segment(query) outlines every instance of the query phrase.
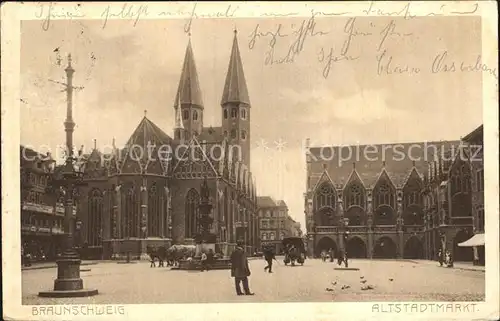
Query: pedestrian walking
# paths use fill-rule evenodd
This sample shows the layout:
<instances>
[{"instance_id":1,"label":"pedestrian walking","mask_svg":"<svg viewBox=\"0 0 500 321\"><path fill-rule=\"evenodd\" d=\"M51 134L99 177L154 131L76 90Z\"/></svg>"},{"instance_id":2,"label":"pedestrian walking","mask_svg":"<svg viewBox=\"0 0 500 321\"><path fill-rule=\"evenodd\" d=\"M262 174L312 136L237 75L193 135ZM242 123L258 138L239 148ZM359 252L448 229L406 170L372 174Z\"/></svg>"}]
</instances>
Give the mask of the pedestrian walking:
<instances>
[{"instance_id":1,"label":"pedestrian walking","mask_svg":"<svg viewBox=\"0 0 500 321\"><path fill-rule=\"evenodd\" d=\"M249 290L249 285L248 278L251 274L249 267L249 263L246 255L243 249L243 242L238 240L236 248L231 255L231 275L235 280L235 287L237 295L255 295ZM243 292L241 289L240 284L243 283Z\"/></svg>"},{"instance_id":2,"label":"pedestrian walking","mask_svg":"<svg viewBox=\"0 0 500 321\"><path fill-rule=\"evenodd\" d=\"M267 263L267 266L263 269L266 271L268 270L269 273L273 273L272 270L273 259L277 259L275 258L275 254L271 248L266 248L264 251L264 257Z\"/></svg>"},{"instance_id":3,"label":"pedestrian walking","mask_svg":"<svg viewBox=\"0 0 500 321\"><path fill-rule=\"evenodd\" d=\"M201 272L206 271L208 271L207 262L207 254L204 252L202 252L201 259Z\"/></svg>"}]
</instances>

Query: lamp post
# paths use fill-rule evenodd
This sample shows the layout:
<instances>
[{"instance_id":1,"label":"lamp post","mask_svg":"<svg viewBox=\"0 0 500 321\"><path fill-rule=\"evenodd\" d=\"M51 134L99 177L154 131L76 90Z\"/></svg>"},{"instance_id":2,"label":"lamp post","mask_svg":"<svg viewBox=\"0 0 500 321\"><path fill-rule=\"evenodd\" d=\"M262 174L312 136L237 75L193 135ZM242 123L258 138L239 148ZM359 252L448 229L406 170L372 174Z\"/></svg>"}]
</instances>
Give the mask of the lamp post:
<instances>
[{"instance_id":1,"label":"lamp post","mask_svg":"<svg viewBox=\"0 0 500 321\"><path fill-rule=\"evenodd\" d=\"M348 227L349 223L349 219L348 218L344 218L344 227L345 229L343 234L344 252L344 260L345 266L347 269L348 265L348 258L347 247L348 239L350 232Z\"/></svg>"},{"instance_id":2,"label":"lamp post","mask_svg":"<svg viewBox=\"0 0 500 321\"><path fill-rule=\"evenodd\" d=\"M73 131L76 125L72 118L72 93L73 89L72 78L74 71L71 65L71 55L68 55L68 65L65 70L67 77L67 84L65 84L67 97L67 116L64 125L66 133L66 141L67 153L65 163L60 177L53 180L53 185L64 188L65 204L64 231L63 253L57 263L57 278L54 282L54 291L48 291L40 292L38 296L45 297L86 297L98 294L98 289L83 289L83 281L80 277L80 266L81 262L80 257L74 247L73 218L73 205L75 202L75 192L78 186L83 184L83 174L81 170L77 165L77 160L73 153Z\"/></svg>"}]
</instances>

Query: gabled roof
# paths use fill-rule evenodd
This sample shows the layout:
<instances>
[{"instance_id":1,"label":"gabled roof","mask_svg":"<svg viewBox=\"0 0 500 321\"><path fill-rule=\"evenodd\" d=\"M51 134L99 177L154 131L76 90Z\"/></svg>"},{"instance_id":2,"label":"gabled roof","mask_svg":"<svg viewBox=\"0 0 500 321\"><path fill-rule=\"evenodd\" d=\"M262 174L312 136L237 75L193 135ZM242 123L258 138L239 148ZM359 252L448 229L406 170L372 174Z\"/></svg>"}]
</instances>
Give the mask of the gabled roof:
<instances>
[{"instance_id":1,"label":"gabled roof","mask_svg":"<svg viewBox=\"0 0 500 321\"><path fill-rule=\"evenodd\" d=\"M420 174L427 172L427 162L432 156L433 146L436 146L440 151L441 145L444 149L457 142L453 141L439 141L433 142L400 143L344 146L320 147L310 147L310 166L308 172L311 186L315 186L323 170L323 163L327 163L327 170L336 187L338 184L345 186L353 171L353 161L360 179L366 188L373 188L377 181L381 172L384 167L390 179L396 188L402 188L413 168L413 160L415 160L415 170ZM333 154L329 155L330 150ZM427 152L424 151L428 148Z\"/></svg>"},{"instance_id":2,"label":"gabled roof","mask_svg":"<svg viewBox=\"0 0 500 321\"><path fill-rule=\"evenodd\" d=\"M276 203L275 202L271 197L267 196L258 196L257 199L257 205L259 208L268 207L276 207Z\"/></svg>"},{"instance_id":3,"label":"gabled roof","mask_svg":"<svg viewBox=\"0 0 500 321\"><path fill-rule=\"evenodd\" d=\"M463 141L470 142L476 142L478 141L483 142L483 125L481 125L475 129L464 137L462 139Z\"/></svg>"},{"instance_id":4,"label":"gabled roof","mask_svg":"<svg viewBox=\"0 0 500 321\"><path fill-rule=\"evenodd\" d=\"M159 146L162 145L171 145L173 140L156 125L145 116L144 117L139 124L130 137L125 146L124 150L120 151L123 156L121 164L121 173L140 173L147 168L146 166L151 157L148 157L148 152L152 149L147 147L153 145ZM139 149L143 152L139 153ZM157 155L152 155L157 158Z\"/></svg>"},{"instance_id":5,"label":"gabled roof","mask_svg":"<svg viewBox=\"0 0 500 321\"><path fill-rule=\"evenodd\" d=\"M173 172L177 171L179 167L188 164L197 163L202 163L206 164L216 177L218 176L218 172L214 166L213 161L205 151L207 150L211 150L209 146L206 148L202 147L202 144L197 140L196 136L193 136L183 154L176 163L173 169ZM193 155L196 159L194 161L192 158ZM194 165L200 165L196 164Z\"/></svg>"},{"instance_id":6,"label":"gabled roof","mask_svg":"<svg viewBox=\"0 0 500 321\"><path fill-rule=\"evenodd\" d=\"M283 200L279 200L276 202L278 206L283 207L288 207L285 201Z\"/></svg>"},{"instance_id":7,"label":"gabled roof","mask_svg":"<svg viewBox=\"0 0 500 321\"><path fill-rule=\"evenodd\" d=\"M203 108L203 104L201 91L193 52L190 39L189 40L185 55L184 61L178 87L177 93L175 98L174 107L177 108L180 100L180 104L186 104L195 105Z\"/></svg>"},{"instance_id":8,"label":"gabled roof","mask_svg":"<svg viewBox=\"0 0 500 321\"><path fill-rule=\"evenodd\" d=\"M244 103L250 106L250 102L241 58L238 43L237 37L237 33L235 30L232 47L230 59L223 92L221 101L221 105L228 103Z\"/></svg>"},{"instance_id":9,"label":"gabled roof","mask_svg":"<svg viewBox=\"0 0 500 321\"><path fill-rule=\"evenodd\" d=\"M223 132L222 127L204 127L198 138L199 141L205 141L209 143L222 142L224 137L223 136Z\"/></svg>"}]
</instances>

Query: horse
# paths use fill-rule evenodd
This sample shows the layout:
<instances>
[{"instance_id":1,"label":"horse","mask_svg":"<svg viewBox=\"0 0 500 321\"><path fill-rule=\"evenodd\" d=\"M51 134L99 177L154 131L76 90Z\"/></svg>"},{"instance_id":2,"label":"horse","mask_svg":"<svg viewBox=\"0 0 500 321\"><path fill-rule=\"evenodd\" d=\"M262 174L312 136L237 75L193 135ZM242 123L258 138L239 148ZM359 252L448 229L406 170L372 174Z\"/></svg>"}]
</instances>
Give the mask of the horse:
<instances>
[{"instance_id":1,"label":"horse","mask_svg":"<svg viewBox=\"0 0 500 321\"><path fill-rule=\"evenodd\" d=\"M159 262L158 267L164 267L164 261L167 256L167 251L165 247L163 246L156 248L148 245L146 249L147 253L150 257L151 259L151 263L150 267L156 267L156 263L155 262L157 258L158 262Z\"/></svg>"}]
</instances>

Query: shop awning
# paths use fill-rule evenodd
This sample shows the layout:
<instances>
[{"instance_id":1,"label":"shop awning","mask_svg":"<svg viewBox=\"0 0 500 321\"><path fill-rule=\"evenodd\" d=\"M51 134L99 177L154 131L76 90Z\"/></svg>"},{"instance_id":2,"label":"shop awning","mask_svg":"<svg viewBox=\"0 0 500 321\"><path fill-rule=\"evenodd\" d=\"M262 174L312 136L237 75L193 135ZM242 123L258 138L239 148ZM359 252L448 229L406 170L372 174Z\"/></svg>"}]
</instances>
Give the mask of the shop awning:
<instances>
[{"instance_id":1,"label":"shop awning","mask_svg":"<svg viewBox=\"0 0 500 321\"><path fill-rule=\"evenodd\" d=\"M476 234L468 240L458 244L458 246L463 247L469 247L480 246L484 246L485 244L484 234L482 233L478 234Z\"/></svg>"}]
</instances>

